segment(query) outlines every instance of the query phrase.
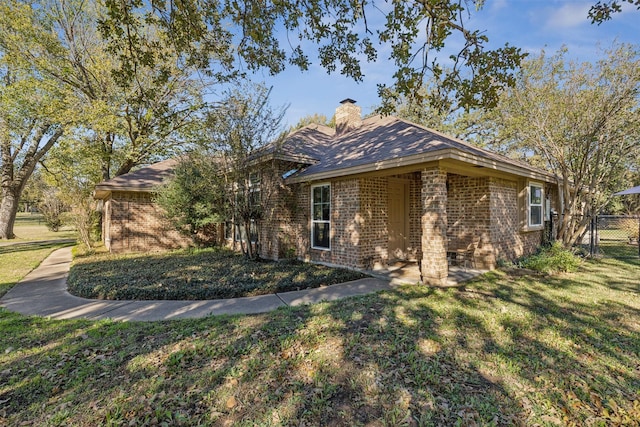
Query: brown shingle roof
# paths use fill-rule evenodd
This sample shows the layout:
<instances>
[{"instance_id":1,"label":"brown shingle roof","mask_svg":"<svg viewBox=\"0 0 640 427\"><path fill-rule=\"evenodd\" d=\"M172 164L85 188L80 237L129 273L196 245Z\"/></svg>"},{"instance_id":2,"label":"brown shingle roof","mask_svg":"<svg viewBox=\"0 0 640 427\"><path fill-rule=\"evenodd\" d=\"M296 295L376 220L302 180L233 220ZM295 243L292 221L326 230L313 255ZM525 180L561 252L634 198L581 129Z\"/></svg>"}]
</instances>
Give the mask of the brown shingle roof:
<instances>
[{"instance_id":1,"label":"brown shingle roof","mask_svg":"<svg viewBox=\"0 0 640 427\"><path fill-rule=\"evenodd\" d=\"M480 158L489 164L500 166L509 166L516 169L530 171L538 175L552 177L548 173L525 163L477 147L438 132L392 116L383 117L377 116L364 120L361 127L348 133L324 138L322 147L313 147L322 155L315 157L318 161L312 164L293 177L292 181L301 181L345 175L356 171L361 172L367 169L378 170L387 165L391 167L401 161L415 159L415 164L432 153L443 153L443 158L466 157ZM287 147L288 139L282 147Z\"/></svg>"},{"instance_id":2,"label":"brown shingle roof","mask_svg":"<svg viewBox=\"0 0 640 427\"><path fill-rule=\"evenodd\" d=\"M100 199L106 197L112 191L150 191L162 183L165 178L169 177L172 173L179 160L178 158L173 158L146 166L123 175L102 182L97 185L95 191L95 197Z\"/></svg>"}]
</instances>

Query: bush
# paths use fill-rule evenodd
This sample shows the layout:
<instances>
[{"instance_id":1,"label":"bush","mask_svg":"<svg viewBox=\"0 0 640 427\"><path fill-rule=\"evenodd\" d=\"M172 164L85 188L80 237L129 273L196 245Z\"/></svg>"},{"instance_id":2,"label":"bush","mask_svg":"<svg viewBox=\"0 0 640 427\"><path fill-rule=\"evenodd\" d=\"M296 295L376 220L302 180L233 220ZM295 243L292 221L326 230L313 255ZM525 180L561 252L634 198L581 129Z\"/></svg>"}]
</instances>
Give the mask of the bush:
<instances>
[{"instance_id":1,"label":"bush","mask_svg":"<svg viewBox=\"0 0 640 427\"><path fill-rule=\"evenodd\" d=\"M65 205L59 198L57 192L54 190L50 190L43 193L42 199L38 205L38 210L42 213L45 225L50 231L57 232L63 224L62 214L65 212Z\"/></svg>"},{"instance_id":2,"label":"bush","mask_svg":"<svg viewBox=\"0 0 640 427\"><path fill-rule=\"evenodd\" d=\"M523 267L543 273L548 274L553 274L561 272L572 272L577 270L581 262L580 258L575 255L572 251L564 248L561 242L555 242L549 247L543 248L536 254L524 259L521 263Z\"/></svg>"},{"instance_id":3,"label":"bush","mask_svg":"<svg viewBox=\"0 0 640 427\"><path fill-rule=\"evenodd\" d=\"M639 220L636 218L624 218L619 221L619 227L627 234L629 239L638 239L639 235L639 228L638 224Z\"/></svg>"}]
</instances>

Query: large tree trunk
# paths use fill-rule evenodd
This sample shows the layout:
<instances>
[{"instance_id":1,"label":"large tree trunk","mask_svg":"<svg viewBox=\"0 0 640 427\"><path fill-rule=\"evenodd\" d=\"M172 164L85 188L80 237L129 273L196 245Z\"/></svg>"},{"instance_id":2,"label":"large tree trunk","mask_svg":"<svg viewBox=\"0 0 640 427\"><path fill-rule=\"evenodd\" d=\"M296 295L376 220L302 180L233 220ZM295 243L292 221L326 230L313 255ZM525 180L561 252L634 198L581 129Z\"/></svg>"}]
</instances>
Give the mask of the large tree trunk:
<instances>
[{"instance_id":1,"label":"large tree trunk","mask_svg":"<svg viewBox=\"0 0 640 427\"><path fill-rule=\"evenodd\" d=\"M28 180L31 176L37 164L63 134L62 127L45 123L35 128L31 141L23 151L22 165L16 164L17 152L12 153L12 147L8 140L2 141L0 148L2 159L2 168L0 174L2 197L0 204L0 239L11 239L15 237L13 230L20 196ZM46 139L49 132L51 135Z\"/></svg>"},{"instance_id":2,"label":"large tree trunk","mask_svg":"<svg viewBox=\"0 0 640 427\"><path fill-rule=\"evenodd\" d=\"M14 231L13 231L18 208L19 196L18 191L11 186L2 187L2 197L0 205L0 239L11 239L15 238Z\"/></svg>"}]
</instances>

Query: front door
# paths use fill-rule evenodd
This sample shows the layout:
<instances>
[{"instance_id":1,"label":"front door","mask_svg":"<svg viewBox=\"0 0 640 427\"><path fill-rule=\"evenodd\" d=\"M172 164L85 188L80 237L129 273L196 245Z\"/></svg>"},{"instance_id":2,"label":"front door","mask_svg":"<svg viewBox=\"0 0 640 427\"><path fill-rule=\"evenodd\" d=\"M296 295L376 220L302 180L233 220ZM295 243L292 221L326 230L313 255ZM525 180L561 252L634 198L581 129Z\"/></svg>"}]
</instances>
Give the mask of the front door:
<instances>
[{"instance_id":1,"label":"front door","mask_svg":"<svg viewBox=\"0 0 640 427\"><path fill-rule=\"evenodd\" d=\"M403 260L407 257L406 253L408 236L408 185L406 181L390 179L388 191L388 223L389 245L389 260Z\"/></svg>"}]
</instances>

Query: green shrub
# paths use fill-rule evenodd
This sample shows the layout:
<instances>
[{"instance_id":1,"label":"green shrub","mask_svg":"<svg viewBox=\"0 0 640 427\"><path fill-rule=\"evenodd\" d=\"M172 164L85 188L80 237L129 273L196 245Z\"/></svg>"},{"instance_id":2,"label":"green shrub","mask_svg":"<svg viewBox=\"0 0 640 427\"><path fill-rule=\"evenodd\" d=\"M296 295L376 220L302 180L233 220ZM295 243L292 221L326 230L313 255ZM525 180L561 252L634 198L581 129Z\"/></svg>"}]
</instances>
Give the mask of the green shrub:
<instances>
[{"instance_id":1,"label":"green shrub","mask_svg":"<svg viewBox=\"0 0 640 427\"><path fill-rule=\"evenodd\" d=\"M571 272L576 271L579 266L581 261L579 257L569 250L564 248L560 242L554 242L551 246L541 249L538 253L527 258L522 261L521 265L526 268L548 274L553 274L561 272Z\"/></svg>"},{"instance_id":2,"label":"green shrub","mask_svg":"<svg viewBox=\"0 0 640 427\"><path fill-rule=\"evenodd\" d=\"M114 255L107 253L98 253L75 258L67 280L69 292L80 297L122 300L204 300L252 296L314 288L360 279L367 276L358 272L291 260L284 262L250 260L240 254L220 248L178 250L164 253Z\"/></svg>"}]
</instances>

